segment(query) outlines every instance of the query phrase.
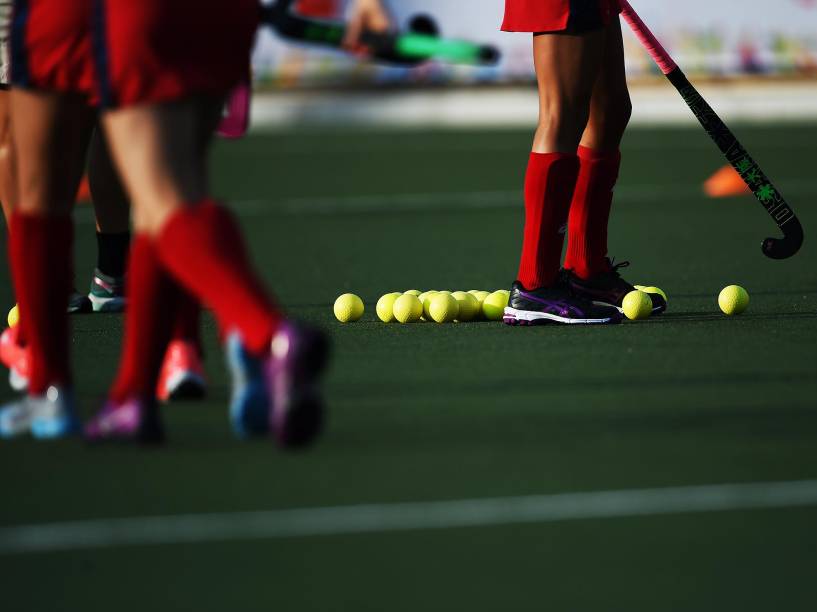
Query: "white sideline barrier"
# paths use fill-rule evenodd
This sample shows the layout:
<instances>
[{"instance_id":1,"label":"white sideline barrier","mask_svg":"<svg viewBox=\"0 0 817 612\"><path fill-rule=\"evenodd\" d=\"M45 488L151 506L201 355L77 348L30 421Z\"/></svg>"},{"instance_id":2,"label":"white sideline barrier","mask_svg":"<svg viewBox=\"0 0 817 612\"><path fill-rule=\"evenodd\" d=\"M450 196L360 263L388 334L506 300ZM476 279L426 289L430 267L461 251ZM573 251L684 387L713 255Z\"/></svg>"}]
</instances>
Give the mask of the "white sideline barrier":
<instances>
[{"instance_id":1,"label":"white sideline barrier","mask_svg":"<svg viewBox=\"0 0 817 612\"><path fill-rule=\"evenodd\" d=\"M308 125L352 125L384 127L533 127L537 117L537 101L535 87L505 88L357 91L289 91L257 94L252 101L252 130L259 130ZM811 82L749 82L743 83L703 84L698 89L723 120L752 122L817 120L817 83ZM656 83L631 88L634 109L632 123L636 125L678 125L693 124L696 120L670 83Z\"/></svg>"}]
</instances>

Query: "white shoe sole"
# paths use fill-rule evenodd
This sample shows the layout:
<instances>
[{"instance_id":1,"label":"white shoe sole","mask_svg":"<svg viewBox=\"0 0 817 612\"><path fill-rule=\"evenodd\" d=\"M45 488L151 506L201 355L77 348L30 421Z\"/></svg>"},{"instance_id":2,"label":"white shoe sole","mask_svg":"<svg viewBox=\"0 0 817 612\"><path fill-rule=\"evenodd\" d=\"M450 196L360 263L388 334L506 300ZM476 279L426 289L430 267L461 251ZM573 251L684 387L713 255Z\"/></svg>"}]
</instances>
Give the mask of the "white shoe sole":
<instances>
[{"instance_id":1,"label":"white shoe sole","mask_svg":"<svg viewBox=\"0 0 817 612\"><path fill-rule=\"evenodd\" d=\"M504 311L504 319L506 324L514 324L514 322L532 324L538 322L551 322L561 324L585 324L589 325L596 324L606 324L612 322L612 318L608 317L604 318L586 318L582 319L563 317L554 314L532 311L518 310L507 306Z\"/></svg>"},{"instance_id":2,"label":"white shoe sole","mask_svg":"<svg viewBox=\"0 0 817 612\"><path fill-rule=\"evenodd\" d=\"M29 382L27 378L20 374L14 367L9 369L9 383L11 388L15 391L21 392L27 390Z\"/></svg>"},{"instance_id":3,"label":"white shoe sole","mask_svg":"<svg viewBox=\"0 0 817 612\"><path fill-rule=\"evenodd\" d=\"M126 301L125 297L116 297L104 298L88 293L88 299L90 300L93 312L121 312L125 309Z\"/></svg>"}]
</instances>

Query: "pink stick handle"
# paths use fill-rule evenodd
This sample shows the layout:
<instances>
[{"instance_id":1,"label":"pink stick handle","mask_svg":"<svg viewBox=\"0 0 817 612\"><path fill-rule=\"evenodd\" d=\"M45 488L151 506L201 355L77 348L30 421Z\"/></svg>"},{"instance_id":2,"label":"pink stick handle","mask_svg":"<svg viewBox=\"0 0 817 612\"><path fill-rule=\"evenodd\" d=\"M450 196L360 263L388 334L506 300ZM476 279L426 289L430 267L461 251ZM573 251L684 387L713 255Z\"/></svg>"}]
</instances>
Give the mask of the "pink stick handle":
<instances>
[{"instance_id":1,"label":"pink stick handle","mask_svg":"<svg viewBox=\"0 0 817 612\"><path fill-rule=\"evenodd\" d=\"M668 74L677 68L677 65L664 48L634 10L627 0L619 0L619 4L621 9L621 15L631 28L640 42L664 74Z\"/></svg>"},{"instance_id":2,"label":"pink stick handle","mask_svg":"<svg viewBox=\"0 0 817 612\"><path fill-rule=\"evenodd\" d=\"M242 82L231 92L226 104L226 113L223 117L217 129L217 134L223 138L234 139L240 138L244 136L248 129L250 108L251 88L248 82Z\"/></svg>"}]
</instances>

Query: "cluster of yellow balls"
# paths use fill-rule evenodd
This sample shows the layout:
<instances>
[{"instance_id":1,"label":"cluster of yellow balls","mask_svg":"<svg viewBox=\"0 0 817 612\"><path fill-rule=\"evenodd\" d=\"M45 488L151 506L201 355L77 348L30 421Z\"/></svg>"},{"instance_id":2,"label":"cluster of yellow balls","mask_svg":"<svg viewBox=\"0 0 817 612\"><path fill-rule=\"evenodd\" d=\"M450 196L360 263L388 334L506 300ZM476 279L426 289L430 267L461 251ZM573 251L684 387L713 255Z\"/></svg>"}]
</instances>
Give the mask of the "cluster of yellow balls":
<instances>
[{"instance_id":1,"label":"cluster of yellow balls","mask_svg":"<svg viewBox=\"0 0 817 612\"><path fill-rule=\"evenodd\" d=\"M422 320L446 323L455 321L464 322L480 320L497 321L502 319L509 295L508 290L499 290L492 292L477 290L448 292L432 290L428 291L410 290L385 294L376 303L376 314L382 322L410 323ZM629 320L644 320L652 314L652 301L649 294L660 294L667 302L667 294L659 287L635 285L635 290L624 296L621 309ZM737 285L728 285L718 295L718 304L723 313L730 316L740 314L748 308L749 296L745 289ZM350 292L338 297L334 304L334 313L339 322L345 323L359 320L364 314L364 304L360 297Z\"/></svg>"},{"instance_id":2,"label":"cluster of yellow balls","mask_svg":"<svg viewBox=\"0 0 817 612\"><path fill-rule=\"evenodd\" d=\"M431 290L422 292L418 289L401 292L393 292L381 296L376 305L376 313L379 319L384 322L412 323L422 320L440 323L467 322L481 320L496 321L501 320L508 302L509 293L506 289L492 292L477 290L451 292ZM354 294L349 293L338 296L333 308L335 316L340 322L345 323L359 320L364 315L364 304L360 297Z\"/></svg>"},{"instance_id":3,"label":"cluster of yellow balls","mask_svg":"<svg viewBox=\"0 0 817 612\"><path fill-rule=\"evenodd\" d=\"M642 320L648 318L652 313L652 301L649 294L660 294L667 302L667 294L661 289L654 286L649 286L635 285L635 290L630 292L623 298L622 305L622 309L625 316L631 320Z\"/></svg>"}]
</instances>

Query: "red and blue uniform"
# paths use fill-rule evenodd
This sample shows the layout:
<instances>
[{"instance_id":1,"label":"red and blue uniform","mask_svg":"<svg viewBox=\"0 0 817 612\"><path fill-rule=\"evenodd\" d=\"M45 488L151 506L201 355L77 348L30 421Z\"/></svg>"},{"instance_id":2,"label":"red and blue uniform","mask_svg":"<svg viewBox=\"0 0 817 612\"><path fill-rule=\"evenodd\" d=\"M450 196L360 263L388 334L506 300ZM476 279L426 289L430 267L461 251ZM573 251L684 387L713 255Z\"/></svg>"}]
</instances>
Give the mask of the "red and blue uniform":
<instances>
[{"instance_id":1,"label":"red and blue uniform","mask_svg":"<svg viewBox=\"0 0 817 612\"><path fill-rule=\"evenodd\" d=\"M83 94L92 103L108 108L169 101L196 95L224 95L247 73L249 56L259 16L258 0L66 0L16 0L12 31L12 83L17 87Z\"/></svg>"},{"instance_id":2,"label":"red and blue uniform","mask_svg":"<svg viewBox=\"0 0 817 612\"><path fill-rule=\"evenodd\" d=\"M600 29L607 25L620 10L617 0L506 0L504 18L501 29L510 32L530 32L537 33L566 31L580 33Z\"/></svg>"}]
</instances>

